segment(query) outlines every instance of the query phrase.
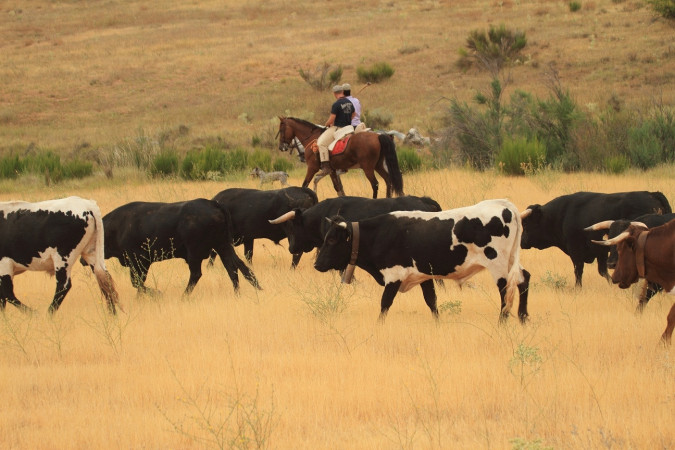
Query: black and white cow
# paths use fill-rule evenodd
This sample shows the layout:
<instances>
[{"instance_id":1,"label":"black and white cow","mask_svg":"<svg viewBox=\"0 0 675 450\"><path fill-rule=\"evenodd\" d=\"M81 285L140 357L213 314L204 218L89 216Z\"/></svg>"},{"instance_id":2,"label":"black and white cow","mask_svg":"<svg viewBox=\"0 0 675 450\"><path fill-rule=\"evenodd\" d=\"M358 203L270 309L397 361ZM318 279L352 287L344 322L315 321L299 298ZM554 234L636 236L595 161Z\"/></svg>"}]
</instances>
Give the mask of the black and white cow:
<instances>
[{"instance_id":1,"label":"black and white cow","mask_svg":"<svg viewBox=\"0 0 675 450\"><path fill-rule=\"evenodd\" d=\"M80 259L92 268L100 288L111 312L115 314L115 305L118 301L118 296L111 278L105 267L104 254L104 234L100 210L95 201L76 197L66 198L33 203L18 201L0 203L0 308L4 309L7 301L22 310L31 310L27 306L20 302L15 295L13 287L13 277L26 271L45 271L56 277L56 291L49 309L50 314L56 312L71 288L71 274L73 266Z\"/></svg>"},{"instance_id":2,"label":"black and white cow","mask_svg":"<svg viewBox=\"0 0 675 450\"><path fill-rule=\"evenodd\" d=\"M129 268L132 285L140 292L146 292L150 289L144 285L151 263L176 258L182 258L188 263L190 275L185 294L190 293L202 275L201 265L213 248L220 257L232 281L235 291L239 288L238 269L255 288L260 288L255 275L235 253L230 232L230 220L228 210L216 201L201 199L172 203L133 202L117 208L103 217L105 232L105 258L117 257L122 265Z\"/></svg>"},{"instance_id":3,"label":"black and white cow","mask_svg":"<svg viewBox=\"0 0 675 450\"><path fill-rule=\"evenodd\" d=\"M441 211L441 206L434 200L428 197L406 196L376 199L351 196L343 196L324 200L308 208L296 208L270 221L271 224L275 224L288 237L289 245L289 251L294 254L300 254L310 252L322 245L325 233L327 229L324 218L339 215L347 221L358 221L395 211L411 211L415 210L436 212Z\"/></svg>"},{"instance_id":4,"label":"black and white cow","mask_svg":"<svg viewBox=\"0 0 675 450\"><path fill-rule=\"evenodd\" d=\"M434 279L454 279L460 284L485 268L490 272L499 290L501 298L501 319L508 317L516 291L520 291L518 315L522 322L528 317L527 303L530 274L521 267L519 257L522 228L519 212L513 204L506 200L487 200L472 206L438 212L404 211L393 212L357 222L345 222L338 215L328 220L330 225L315 262L315 268L320 271L351 269L355 265L370 273L384 289L381 301L380 321L384 320L397 292L405 292L420 284L426 301L434 316L438 317Z\"/></svg>"}]
</instances>

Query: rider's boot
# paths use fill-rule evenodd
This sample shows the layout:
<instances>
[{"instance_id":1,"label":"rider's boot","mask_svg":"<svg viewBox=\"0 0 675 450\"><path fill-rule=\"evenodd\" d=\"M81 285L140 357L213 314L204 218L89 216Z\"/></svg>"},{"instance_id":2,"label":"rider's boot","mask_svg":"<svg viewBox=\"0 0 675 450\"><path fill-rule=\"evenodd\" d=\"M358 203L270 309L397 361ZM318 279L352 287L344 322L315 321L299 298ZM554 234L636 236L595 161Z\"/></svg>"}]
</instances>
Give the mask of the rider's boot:
<instances>
[{"instance_id":1,"label":"rider's boot","mask_svg":"<svg viewBox=\"0 0 675 450\"><path fill-rule=\"evenodd\" d=\"M331 172L332 170L329 161L322 161L321 163L320 170L320 174L323 175L329 175Z\"/></svg>"}]
</instances>

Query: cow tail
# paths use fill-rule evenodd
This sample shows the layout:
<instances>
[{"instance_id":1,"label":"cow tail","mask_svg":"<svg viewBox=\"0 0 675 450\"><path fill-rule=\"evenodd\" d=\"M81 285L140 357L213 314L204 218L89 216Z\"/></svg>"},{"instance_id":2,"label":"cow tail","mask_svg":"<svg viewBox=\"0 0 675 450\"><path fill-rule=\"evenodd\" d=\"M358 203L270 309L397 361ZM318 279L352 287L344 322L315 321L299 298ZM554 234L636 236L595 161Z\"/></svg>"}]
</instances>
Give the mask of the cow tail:
<instances>
[{"instance_id":1,"label":"cow tail","mask_svg":"<svg viewBox=\"0 0 675 450\"><path fill-rule=\"evenodd\" d=\"M124 311L119 301L119 297L112 278L105 265L104 244L104 229L102 219L102 215L99 208L96 207L91 209L94 214L95 220L96 239L95 262L93 268L98 284L104 296L108 303L108 307L112 313L115 313L115 306L119 307L121 311Z\"/></svg>"},{"instance_id":2,"label":"cow tail","mask_svg":"<svg viewBox=\"0 0 675 450\"><path fill-rule=\"evenodd\" d=\"M505 304L502 311L502 318L509 314L515 297L518 292L518 286L521 282L520 247L522 232L522 222L519 211L514 207L509 208L514 216L516 225L516 232L513 238L511 251L509 257L507 281L505 299Z\"/></svg>"},{"instance_id":3,"label":"cow tail","mask_svg":"<svg viewBox=\"0 0 675 450\"><path fill-rule=\"evenodd\" d=\"M404 196L403 187L403 180L397 157L395 144L393 139L390 135L384 134L379 134L378 137L382 154L385 158L386 166L393 189L397 196Z\"/></svg>"}]
</instances>

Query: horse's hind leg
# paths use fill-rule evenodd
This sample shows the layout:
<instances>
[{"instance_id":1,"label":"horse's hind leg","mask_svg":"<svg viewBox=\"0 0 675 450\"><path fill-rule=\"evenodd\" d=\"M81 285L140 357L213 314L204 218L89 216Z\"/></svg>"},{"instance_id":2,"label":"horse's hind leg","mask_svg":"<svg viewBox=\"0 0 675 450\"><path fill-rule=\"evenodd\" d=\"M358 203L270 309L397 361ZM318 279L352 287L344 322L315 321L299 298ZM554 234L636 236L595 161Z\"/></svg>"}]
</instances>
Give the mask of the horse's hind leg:
<instances>
[{"instance_id":1,"label":"horse's hind leg","mask_svg":"<svg viewBox=\"0 0 675 450\"><path fill-rule=\"evenodd\" d=\"M364 172L371 185L373 192L373 199L377 198L378 188L379 183L378 182L373 170L372 169L368 170L364 169Z\"/></svg>"},{"instance_id":2,"label":"horse's hind leg","mask_svg":"<svg viewBox=\"0 0 675 450\"><path fill-rule=\"evenodd\" d=\"M378 174L382 177L385 183L386 187L386 197L389 198L392 196L392 186L389 175L385 168L383 167L378 167L374 170L376 170Z\"/></svg>"}]
</instances>

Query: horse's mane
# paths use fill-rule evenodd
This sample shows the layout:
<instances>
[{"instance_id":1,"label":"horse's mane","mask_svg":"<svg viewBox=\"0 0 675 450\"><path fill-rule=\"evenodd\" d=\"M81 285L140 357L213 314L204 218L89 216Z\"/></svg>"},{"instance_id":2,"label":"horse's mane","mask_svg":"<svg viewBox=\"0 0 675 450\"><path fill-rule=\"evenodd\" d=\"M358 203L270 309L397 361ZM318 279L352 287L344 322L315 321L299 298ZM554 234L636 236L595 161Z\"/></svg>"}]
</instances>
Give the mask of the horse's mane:
<instances>
[{"instance_id":1,"label":"horse's mane","mask_svg":"<svg viewBox=\"0 0 675 450\"><path fill-rule=\"evenodd\" d=\"M293 117L287 117L286 119L294 120L295 121L299 123L309 127L313 130L318 128L319 129L325 129L325 127L315 124L306 120Z\"/></svg>"}]
</instances>

